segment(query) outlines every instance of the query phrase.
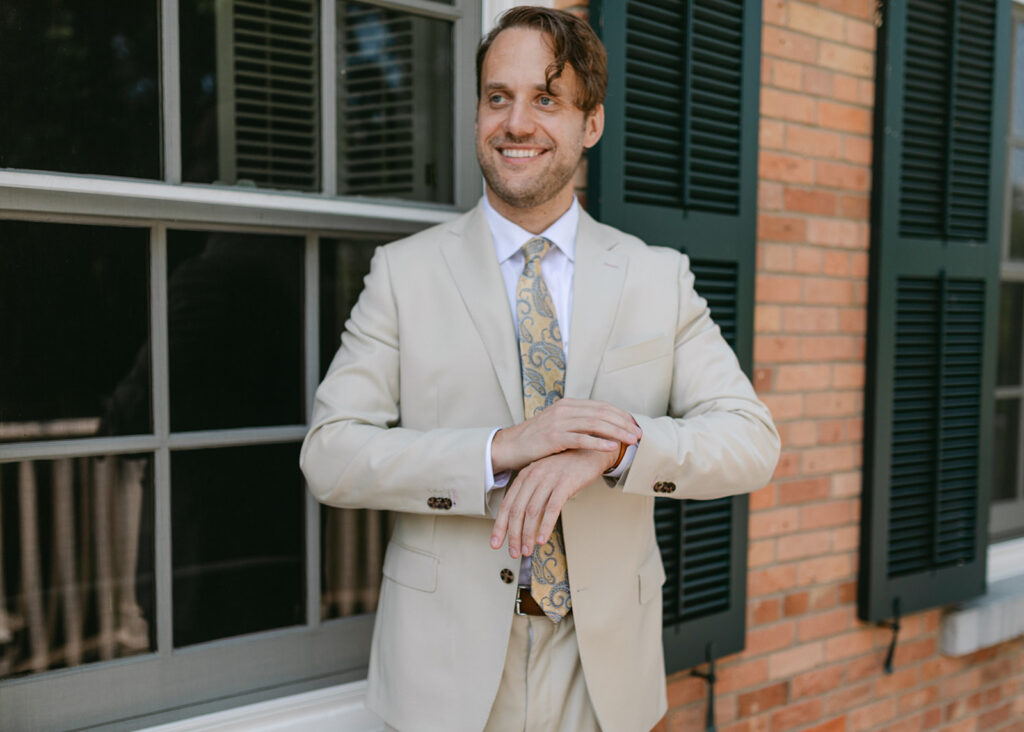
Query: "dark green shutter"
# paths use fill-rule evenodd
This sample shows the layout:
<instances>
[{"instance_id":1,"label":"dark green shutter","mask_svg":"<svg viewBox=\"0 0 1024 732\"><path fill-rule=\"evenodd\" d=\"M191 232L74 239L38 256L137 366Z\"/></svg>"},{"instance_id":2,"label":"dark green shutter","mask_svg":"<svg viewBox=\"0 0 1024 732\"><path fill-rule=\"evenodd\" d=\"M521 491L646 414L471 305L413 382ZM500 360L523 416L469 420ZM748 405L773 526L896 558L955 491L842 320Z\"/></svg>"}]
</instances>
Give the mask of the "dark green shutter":
<instances>
[{"instance_id":1,"label":"dark green shutter","mask_svg":"<svg viewBox=\"0 0 1024 732\"><path fill-rule=\"evenodd\" d=\"M886 3L879 33L872 226L865 459L859 594L860 618L875 621L973 597L985 590L989 465L1001 230L1008 85L1010 9L1009 0L911 0Z\"/></svg>"},{"instance_id":2,"label":"dark green shutter","mask_svg":"<svg viewBox=\"0 0 1024 732\"><path fill-rule=\"evenodd\" d=\"M672 247L689 253L698 291L708 300L713 316L748 373L751 369L756 220L757 151L761 15L761 0L651 0L618 2L591 2L591 20L609 51L609 82L604 139L589 155L588 207L601 220L643 238L648 244ZM703 663L709 650L717 658L744 647L748 500L743 496L709 501L656 500L655 517L659 543L668 578L663 594L666 664L669 672Z\"/></svg>"}]
</instances>

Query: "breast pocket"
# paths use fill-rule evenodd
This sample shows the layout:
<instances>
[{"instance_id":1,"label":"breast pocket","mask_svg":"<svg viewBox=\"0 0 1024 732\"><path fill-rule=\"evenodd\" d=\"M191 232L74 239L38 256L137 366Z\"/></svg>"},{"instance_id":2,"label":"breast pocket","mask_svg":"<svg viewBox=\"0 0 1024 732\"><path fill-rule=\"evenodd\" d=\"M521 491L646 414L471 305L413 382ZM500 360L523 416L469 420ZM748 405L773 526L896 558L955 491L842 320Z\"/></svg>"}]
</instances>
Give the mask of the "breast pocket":
<instances>
[{"instance_id":1,"label":"breast pocket","mask_svg":"<svg viewBox=\"0 0 1024 732\"><path fill-rule=\"evenodd\" d=\"M673 340L672 335L664 335L659 337L634 344L618 347L606 351L603 361L603 372L608 373L646 363L669 356L672 352Z\"/></svg>"}]
</instances>

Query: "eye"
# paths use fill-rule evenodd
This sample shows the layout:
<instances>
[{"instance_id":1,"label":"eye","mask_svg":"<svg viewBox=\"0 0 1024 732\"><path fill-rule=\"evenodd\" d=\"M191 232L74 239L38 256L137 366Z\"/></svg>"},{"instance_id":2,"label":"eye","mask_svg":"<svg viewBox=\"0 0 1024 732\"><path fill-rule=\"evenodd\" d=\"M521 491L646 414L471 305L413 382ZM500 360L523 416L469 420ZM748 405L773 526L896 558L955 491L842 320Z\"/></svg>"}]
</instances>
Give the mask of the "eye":
<instances>
[{"instance_id":1,"label":"eye","mask_svg":"<svg viewBox=\"0 0 1024 732\"><path fill-rule=\"evenodd\" d=\"M490 95L489 99L489 103L493 105L499 105L505 101L505 97L503 94L495 93Z\"/></svg>"},{"instance_id":2,"label":"eye","mask_svg":"<svg viewBox=\"0 0 1024 732\"><path fill-rule=\"evenodd\" d=\"M548 96L541 96L538 101L540 105L545 107L554 106L555 100Z\"/></svg>"}]
</instances>

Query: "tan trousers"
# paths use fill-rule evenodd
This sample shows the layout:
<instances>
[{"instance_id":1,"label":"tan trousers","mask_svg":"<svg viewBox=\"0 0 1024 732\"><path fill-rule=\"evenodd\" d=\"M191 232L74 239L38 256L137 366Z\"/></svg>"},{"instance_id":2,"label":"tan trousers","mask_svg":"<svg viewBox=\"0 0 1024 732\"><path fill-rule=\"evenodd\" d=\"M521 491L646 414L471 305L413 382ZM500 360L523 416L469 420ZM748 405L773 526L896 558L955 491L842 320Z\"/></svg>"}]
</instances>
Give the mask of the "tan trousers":
<instances>
[{"instance_id":1,"label":"tan trousers","mask_svg":"<svg viewBox=\"0 0 1024 732\"><path fill-rule=\"evenodd\" d=\"M484 732L600 732L599 727L586 686L579 655L572 614L556 625L543 616L514 616L504 669L497 696Z\"/></svg>"}]
</instances>

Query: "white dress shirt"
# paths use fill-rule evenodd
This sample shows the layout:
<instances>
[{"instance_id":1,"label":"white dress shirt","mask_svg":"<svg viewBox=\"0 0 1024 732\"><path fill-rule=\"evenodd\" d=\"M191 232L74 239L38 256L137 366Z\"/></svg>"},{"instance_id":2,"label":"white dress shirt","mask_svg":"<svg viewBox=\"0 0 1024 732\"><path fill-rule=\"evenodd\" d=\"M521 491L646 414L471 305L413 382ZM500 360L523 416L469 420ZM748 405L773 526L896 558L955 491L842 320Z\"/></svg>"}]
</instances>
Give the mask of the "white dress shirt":
<instances>
[{"instance_id":1,"label":"white dress shirt","mask_svg":"<svg viewBox=\"0 0 1024 732\"><path fill-rule=\"evenodd\" d=\"M544 256L541 263L541 273L552 299L562 338L562 345L567 360L569 355L573 290L574 261L580 210L578 200L574 197L567 211L539 235L551 241L553 245ZM501 274L504 282L514 328L517 333L519 324L515 322L517 285L525 264L525 257L522 248L525 243L536 236L504 217L495 210L485 194L482 200L483 211L491 233ZM495 428L490 435L485 452L486 492L506 486L510 477L508 471L494 475L491 457L491 447L494 436L500 428ZM619 464L605 475L611 478L618 478L629 468L636 451L636 445L630 445ZM527 555L522 561L519 579L519 585L530 585L531 558Z\"/></svg>"}]
</instances>

